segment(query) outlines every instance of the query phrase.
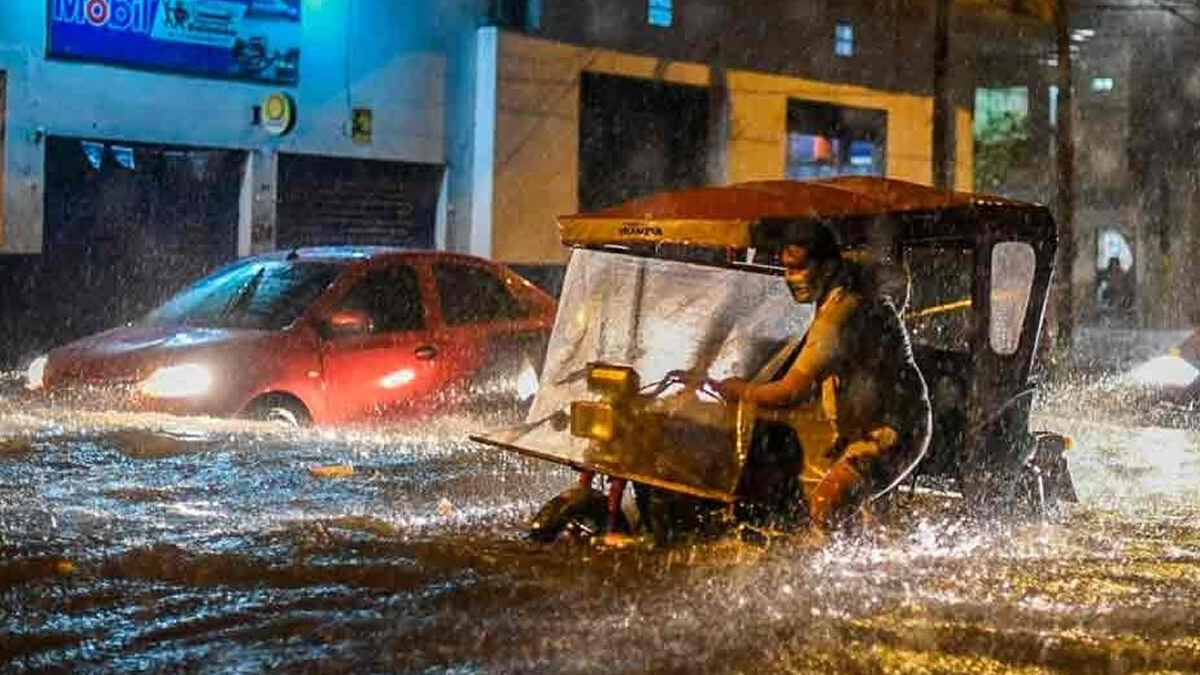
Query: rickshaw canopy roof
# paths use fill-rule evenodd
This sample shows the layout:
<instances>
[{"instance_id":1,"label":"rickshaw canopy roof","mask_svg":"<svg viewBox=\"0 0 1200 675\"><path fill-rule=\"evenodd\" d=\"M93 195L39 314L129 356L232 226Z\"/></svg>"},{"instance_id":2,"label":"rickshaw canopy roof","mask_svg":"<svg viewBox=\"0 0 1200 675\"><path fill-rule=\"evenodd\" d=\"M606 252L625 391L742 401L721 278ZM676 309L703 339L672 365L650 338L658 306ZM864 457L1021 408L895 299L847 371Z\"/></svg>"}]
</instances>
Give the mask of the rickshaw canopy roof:
<instances>
[{"instance_id":1,"label":"rickshaw canopy roof","mask_svg":"<svg viewBox=\"0 0 1200 675\"><path fill-rule=\"evenodd\" d=\"M771 180L740 183L721 187L704 187L662 192L599 211L562 216L559 220L564 245L579 246L628 243L665 243L706 247L746 248L752 245L754 227L765 221L808 219L827 221L836 229L838 221L860 222L874 217L994 208L1041 211L1043 207L1002 198L937 189L899 180L871 177L843 177L818 181Z\"/></svg>"}]
</instances>

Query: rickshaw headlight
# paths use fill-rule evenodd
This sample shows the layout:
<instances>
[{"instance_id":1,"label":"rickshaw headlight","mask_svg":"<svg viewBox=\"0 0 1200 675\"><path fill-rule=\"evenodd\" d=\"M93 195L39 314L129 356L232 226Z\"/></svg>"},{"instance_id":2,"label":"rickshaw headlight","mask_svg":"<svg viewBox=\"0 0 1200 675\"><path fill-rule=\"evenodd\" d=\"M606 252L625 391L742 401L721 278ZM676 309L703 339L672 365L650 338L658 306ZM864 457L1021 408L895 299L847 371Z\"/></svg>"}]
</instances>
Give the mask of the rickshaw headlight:
<instances>
[{"instance_id":1,"label":"rickshaw headlight","mask_svg":"<svg viewBox=\"0 0 1200 675\"><path fill-rule=\"evenodd\" d=\"M589 390L614 399L623 398L635 394L639 386L639 379L635 370L625 366L617 366L605 364L591 364L588 368L587 382Z\"/></svg>"},{"instance_id":2,"label":"rickshaw headlight","mask_svg":"<svg viewBox=\"0 0 1200 675\"><path fill-rule=\"evenodd\" d=\"M608 403L584 401L576 401L571 404L570 425L571 435L578 437L605 442L612 441L615 435L615 413L613 407Z\"/></svg>"}]
</instances>

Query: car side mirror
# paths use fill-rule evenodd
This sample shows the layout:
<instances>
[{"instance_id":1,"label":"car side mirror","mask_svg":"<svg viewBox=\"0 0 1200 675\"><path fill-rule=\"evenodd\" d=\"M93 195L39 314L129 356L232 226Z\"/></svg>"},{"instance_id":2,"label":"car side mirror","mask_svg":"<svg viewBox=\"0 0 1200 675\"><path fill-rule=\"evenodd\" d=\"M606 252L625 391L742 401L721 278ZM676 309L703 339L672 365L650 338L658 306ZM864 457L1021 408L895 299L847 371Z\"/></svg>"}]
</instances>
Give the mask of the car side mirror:
<instances>
[{"instance_id":1,"label":"car side mirror","mask_svg":"<svg viewBox=\"0 0 1200 675\"><path fill-rule=\"evenodd\" d=\"M364 335L370 333L372 329L372 322L369 316L364 312L351 310L343 310L332 313L320 326L322 336L327 339L341 337Z\"/></svg>"}]
</instances>

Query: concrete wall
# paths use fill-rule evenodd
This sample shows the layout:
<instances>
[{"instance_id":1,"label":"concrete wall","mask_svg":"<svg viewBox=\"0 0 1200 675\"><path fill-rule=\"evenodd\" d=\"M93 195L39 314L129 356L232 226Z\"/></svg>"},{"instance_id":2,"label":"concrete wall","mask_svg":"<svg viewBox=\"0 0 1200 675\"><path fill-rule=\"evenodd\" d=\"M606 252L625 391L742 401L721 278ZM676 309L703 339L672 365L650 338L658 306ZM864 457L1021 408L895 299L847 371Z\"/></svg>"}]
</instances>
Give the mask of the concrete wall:
<instances>
[{"instance_id":1,"label":"concrete wall","mask_svg":"<svg viewBox=\"0 0 1200 675\"><path fill-rule=\"evenodd\" d=\"M674 23L669 29L648 24L646 0L544 0L539 35L548 39L682 61L717 64L733 69L775 73L836 83L863 85L880 89L929 93L932 87L933 1L925 0L757 0L753 2L728 2L724 0L677 0L674 4ZM834 54L835 25L844 22L854 27L855 54L848 58Z\"/></svg>"},{"instance_id":2,"label":"concrete wall","mask_svg":"<svg viewBox=\"0 0 1200 675\"><path fill-rule=\"evenodd\" d=\"M269 234L273 222L275 153L295 152L435 163L446 162L446 61L443 50L442 8L437 2L399 3L393 0L309 1L303 5L303 38L299 87L284 89L297 101L298 121L293 133L277 140L251 124L252 107L279 87L45 59L47 7L45 0L0 3L0 70L8 71L7 132L4 157L1 253L38 253L42 245L44 153L41 140L45 134L156 143L245 149L253 152L254 183L249 201L255 206L254 221ZM369 146L354 145L347 130L351 105L374 108L374 142Z\"/></svg>"},{"instance_id":3,"label":"concrete wall","mask_svg":"<svg viewBox=\"0 0 1200 675\"><path fill-rule=\"evenodd\" d=\"M509 262L557 262L567 255L559 241L556 217L577 210L580 78L584 71L660 80L681 84L708 86L711 70L705 65L665 60L595 48L585 48L501 31L497 51L495 139L491 250L486 253ZM730 112L723 183L784 177L786 152L786 110L789 97L887 111L887 176L928 184L932 177L931 154L932 100L927 96L888 92L864 87L742 71L726 71ZM971 183L970 113L960 109L956 117L960 135L957 175L960 187Z\"/></svg>"}]
</instances>

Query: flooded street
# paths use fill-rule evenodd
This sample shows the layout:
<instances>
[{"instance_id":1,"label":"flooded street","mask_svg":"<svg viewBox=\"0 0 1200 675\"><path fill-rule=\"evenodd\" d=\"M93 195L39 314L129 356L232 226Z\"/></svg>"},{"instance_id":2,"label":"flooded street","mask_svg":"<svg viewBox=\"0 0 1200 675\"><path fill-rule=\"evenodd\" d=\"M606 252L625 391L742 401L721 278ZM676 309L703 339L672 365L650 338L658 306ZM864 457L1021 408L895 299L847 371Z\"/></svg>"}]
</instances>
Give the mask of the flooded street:
<instances>
[{"instance_id":1,"label":"flooded street","mask_svg":"<svg viewBox=\"0 0 1200 675\"><path fill-rule=\"evenodd\" d=\"M8 396L0 406L0 671L17 672L183 669L216 672L300 671L541 672L1196 672L1200 665L1200 437L1185 424L1139 426L1126 405L1100 409L1098 401L1112 400L1097 383L1044 396L1035 422L1077 438L1070 459L1081 501L1055 525L974 523L953 512L927 516L907 526L813 549L791 541L763 547L728 541L671 550L605 550L567 545L548 547L522 541L521 526L542 501L571 481L570 473L475 446L461 439L487 421L452 419L377 432L283 432L246 423L33 409Z\"/></svg>"}]
</instances>

